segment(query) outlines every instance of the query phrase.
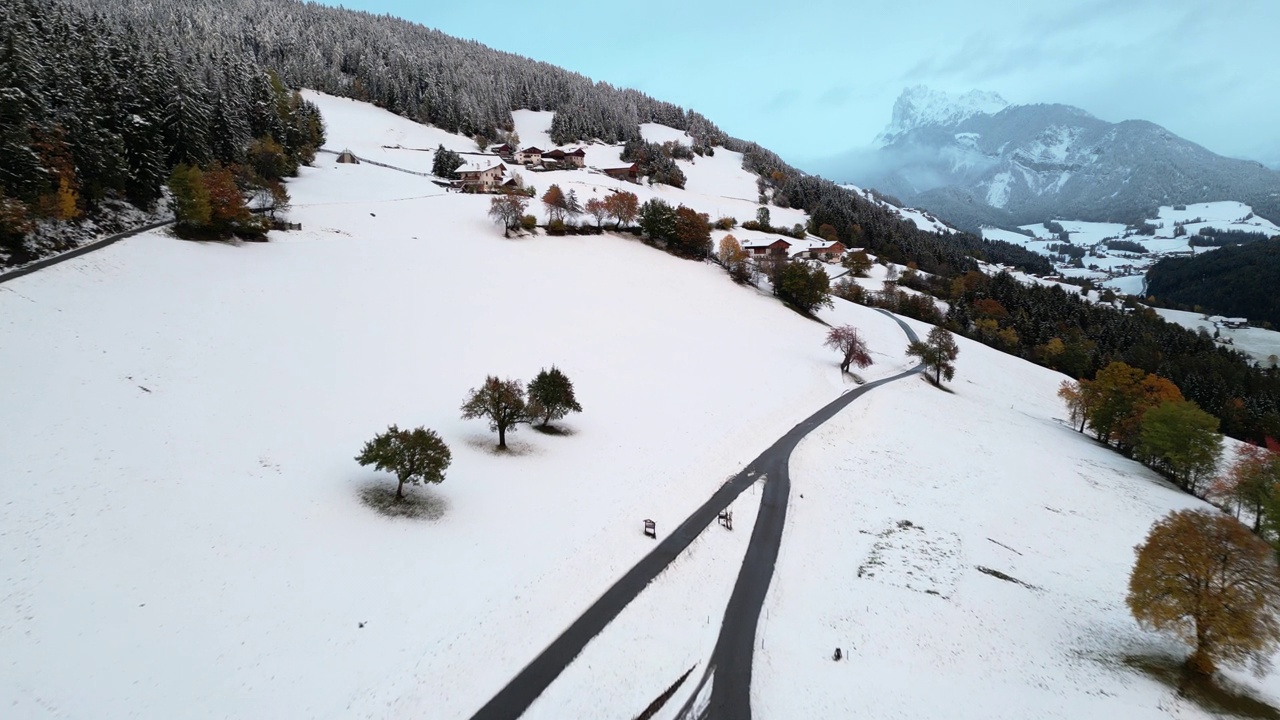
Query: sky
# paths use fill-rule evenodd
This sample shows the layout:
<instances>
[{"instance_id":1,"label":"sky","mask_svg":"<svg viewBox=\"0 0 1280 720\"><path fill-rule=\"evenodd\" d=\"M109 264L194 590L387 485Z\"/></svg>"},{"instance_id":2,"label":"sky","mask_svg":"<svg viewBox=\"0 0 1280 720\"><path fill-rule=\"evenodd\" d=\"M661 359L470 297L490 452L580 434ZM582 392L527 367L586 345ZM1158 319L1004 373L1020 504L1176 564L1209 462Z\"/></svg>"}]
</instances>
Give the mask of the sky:
<instances>
[{"instance_id":1,"label":"sky","mask_svg":"<svg viewBox=\"0 0 1280 720\"><path fill-rule=\"evenodd\" d=\"M395 15L503 50L549 62L616 85L630 87L703 113L732 135L760 143L800 166L867 145L889 121L894 101L905 87L920 84L946 91L990 90L1014 104L1053 102L1075 105L1106 121L1147 119L1223 155L1253 159L1280 168L1280 0L976 0L967 4L940 0L798 0L794 2L651 0L639 4L561 0L554 4L492 0L482 5L391 0L343 0L343 7Z\"/></svg>"}]
</instances>

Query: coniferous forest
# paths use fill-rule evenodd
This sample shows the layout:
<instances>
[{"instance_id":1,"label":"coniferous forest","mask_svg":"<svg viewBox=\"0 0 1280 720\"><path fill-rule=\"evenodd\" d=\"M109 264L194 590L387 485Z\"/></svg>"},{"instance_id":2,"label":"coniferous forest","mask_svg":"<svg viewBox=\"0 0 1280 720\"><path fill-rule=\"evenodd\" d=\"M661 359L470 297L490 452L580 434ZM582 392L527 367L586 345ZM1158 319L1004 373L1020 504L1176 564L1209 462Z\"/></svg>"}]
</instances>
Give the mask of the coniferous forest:
<instances>
[{"instance_id":1,"label":"coniferous forest","mask_svg":"<svg viewBox=\"0 0 1280 720\"><path fill-rule=\"evenodd\" d=\"M0 9L0 158L0 249L12 263L28 260L33 252L22 240L39 222L69 222L97 212L107 202L124 201L145 209L155 204L175 167L240 168L240 189L273 183L307 160L322 141L322 124L317 109L286 89L276 75L241 54L182 57L163 34L116 22L47 0L15 0Z\"/></svg>"},{"instance_id":2,"label":"coniferous forest","mask_svg":"<svg viewBox=\"0 0 1280 720\"><path fill-rule=\"evenodd\" d=\"M1148 273L1147 295L1156 297L1158 302L1178 308L1200 308L1204 311L1223 315L1245 317L1254 322L1280 326L1280 251L1280 237L1242 245L1230 246L1189 258L1166 258L1157 263Z\"/></svg>"}]
</instances>

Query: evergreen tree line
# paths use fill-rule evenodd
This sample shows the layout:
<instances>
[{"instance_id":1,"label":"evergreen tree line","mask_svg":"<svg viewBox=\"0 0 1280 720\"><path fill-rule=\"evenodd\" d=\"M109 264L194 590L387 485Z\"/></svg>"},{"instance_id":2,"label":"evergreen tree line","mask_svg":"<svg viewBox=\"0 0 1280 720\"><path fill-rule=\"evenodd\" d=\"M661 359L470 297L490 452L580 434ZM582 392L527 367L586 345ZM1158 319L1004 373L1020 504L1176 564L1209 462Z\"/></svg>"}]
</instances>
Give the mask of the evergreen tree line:
<instances>
[{"instance_id":1,"label":"evergreen tree line","mask_svg":"<svg viewBox=\"0 0 1280 720\"><path fill-rule=\"evenodd\" d=\"M1222 230L1210 227L1200 228L1196 235L1191 237L1189 241L1191 245L1199 247L1222 247L1232 245L1244 245L1269 239L1268 233L1239 230Z\"/></svg>"},{"instance_id":2,"label":"evergreen tree line","mask_svg":"<svg viewBox=\"0 0 1280 720\"><path fill-rule=\"evenodd\" d=\"M685 188L686 178L675 159L691 159L694 153L691 149L679 143L671 142L660 144L638 140L626 140L620 157L624 161L637 163L639 175L649 177L653 182L670 185L679 188Z\"/></svg>"},{"instance_id":3,"label":"evergreen tree line","mask_svg":"<svg viewBox=\"0 0 1280 720\"><path fill-rule=\"evenodd\" d=\"M279 79L240 55L179 56L154 29L123 27L51 0L14 0L0 8L0 197L0 250L16 261L27 259L23 239L39 219L72 220L95 212L107 199L120 198L145 209L155 204L174 166L247 165L269 181L294 172L299 163L308 161L324 135L318 109L287 90Z\"/></svg>"},{"instance_id":4,"label":"evergreen tree line","mask_svg":"<svg viewBox=\"0 0 1280 720\"><path fill-rule=\"evenodd\" d=\"M1280 294L1276 289L1280 284L1280 238L1227 247L1188 258L1164 258L1148 271L1146 292L1155 302L1177 308L1200 309L1225 315L1246 317L1256 323L1280 324Z\"/></svg>"},{"instance_id":5,"label":"evergreen tree line","mask_svg":"<svg viewBox=\"0 0 1280 720\"><path fill-rule=\"evenodd\" d=\"M553 141L562 144L594 138L613 143L639 138L639 124L651 121L685 130L710 142L723 134L704 117L634 90L617 88L546 63L499 51L400 19L292 0L224 0L217 3L195 4L178 0L66 0L103 14L115 24L160 36L184 58L234 57L275 69L288 84L366 101L405 117L465 135L495 138L512 129L512 109L563 111L551 128Z\"/></svg>"}]
</instances>

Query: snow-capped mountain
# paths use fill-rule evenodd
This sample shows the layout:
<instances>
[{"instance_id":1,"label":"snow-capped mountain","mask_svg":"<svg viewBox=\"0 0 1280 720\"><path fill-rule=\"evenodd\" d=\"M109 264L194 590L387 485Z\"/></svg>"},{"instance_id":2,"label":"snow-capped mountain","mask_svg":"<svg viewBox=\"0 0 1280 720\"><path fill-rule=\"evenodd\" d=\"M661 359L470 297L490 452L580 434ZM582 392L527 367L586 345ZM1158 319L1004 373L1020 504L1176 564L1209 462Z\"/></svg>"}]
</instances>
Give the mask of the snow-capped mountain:
<instances>
[{"instance_id":1,"label":"snow-capped mountain","mask_svg":"<svg viewBox=\"0 0 1280 720\"><path fill-rule=\"evenodd\" d=\"M991 115L1010 105L998 93L974 90L961 95L952 94L918 85L905 90L895 103L891 122L877 138L877 145L882 146L888 145L914 130L925 127L954 125L976 115Z\"/></svg>"},{"instance_id":2,"label":"snow-capped mountain","mask_svg":"<svg viewBox=\"0 0 1280 720\"><path fill-rule=\"evenodd\" d=\"M854 178L859 184L872 186L912 205L928 209L960 227L972 229L981 224L1000 225L1025 224L1060 216L1099 221L1137 222L1158 206L1234 199L1252 205L1261 216L1280 220L1280 174L1256 162L1225 158L1149 122L1134 119L1112 124L1071 105L1006 105L996 94L980 93L952 96L918 87L908 89L896 102L892 120L878 139L880 171L873 177Z\"/></svg>"}]
</instances>

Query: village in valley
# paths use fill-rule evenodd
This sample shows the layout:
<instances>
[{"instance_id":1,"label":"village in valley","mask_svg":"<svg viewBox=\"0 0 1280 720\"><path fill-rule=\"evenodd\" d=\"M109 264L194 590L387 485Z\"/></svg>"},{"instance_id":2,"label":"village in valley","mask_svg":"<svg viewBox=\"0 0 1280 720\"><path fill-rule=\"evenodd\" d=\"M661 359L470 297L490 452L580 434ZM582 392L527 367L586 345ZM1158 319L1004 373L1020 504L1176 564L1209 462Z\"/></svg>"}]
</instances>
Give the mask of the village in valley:
<instances>
[{"instance_id":1,"label":"village in valley","mask_svg":"<svg viewBox=\"0 0 1280 720\"><path fill-rule=\"evenodd\" d=\"M457 192L477 194L531 193L532 187L516 167L532 173L581 170L604 176L616 181L642 184L640 163L621 160L602 160L590 165L585 147L542 149L533 145L520 149L509 141L489 146L485 152L456 151L465 160L455 171L456 178L434 180L438 185ZM749 224L735 230L740 247L754 265L760 268L772 261L805 260L839 265L848 253L855 252L861 248L850 248L836 238L824 239L809 234L799 237L754 229ZM338 153L337 164L369 163L410 173L430 177L428 173L399 167L358 156L348 148ZM383 145L383 150L427 150L396 145ZM769 227L767 217L762 227Z\"/></svg>"}]
</instances>

